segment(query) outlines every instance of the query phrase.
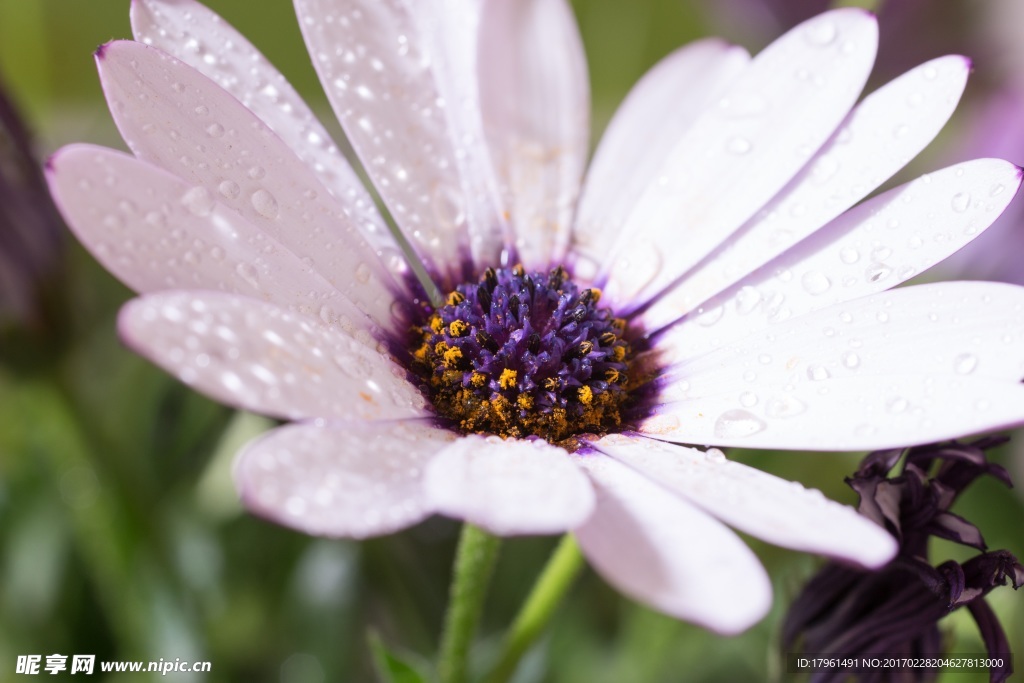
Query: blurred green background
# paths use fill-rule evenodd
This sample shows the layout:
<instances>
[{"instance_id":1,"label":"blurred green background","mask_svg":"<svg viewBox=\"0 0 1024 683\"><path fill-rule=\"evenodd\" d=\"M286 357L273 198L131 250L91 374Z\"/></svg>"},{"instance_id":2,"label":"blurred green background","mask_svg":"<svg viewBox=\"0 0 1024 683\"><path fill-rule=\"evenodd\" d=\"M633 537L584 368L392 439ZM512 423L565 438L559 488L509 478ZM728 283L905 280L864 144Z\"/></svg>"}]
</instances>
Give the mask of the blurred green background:
<instances>
[{"instance_id":1,"label":"blurred green background","mask_svg":"<svg viewBox=\"0 0 1024 683\"><path fill-rule=\"evenodd\" d=\"M359 543L309 538L251 517L241 509L230 481L231 456L240 443L271 426L264 418L232 412L195 394L122 348L115 334L114 315L131 294L101 268L66 234L63 252L45 289L46 314L26 328L4 320L0 351L0 681L29 679L13 674L18 654L96 654L98 660L210 660L212 674L171 674L168 680L304 683L374 680L366 644L369 630L409 655L427 657L436 650L458 525L438 518L400 534ZM797 680L783 672L776 637L784 607L821 560L751 541L776 583L776 609L745 635L724 639L653 613L619 596L589 570L578 583L541 644L526 660L516 681L601 682ZM123 148L102 98L91 55L97 45L130 35L126 0L0 0L0 79L32 127L40 160L64 143L86 141ZM590 61L596 137L631 84L657 59L687 40L716 33L757 50L786 26L764 21L741 2L645 0L579 0L574 3ZM1010 84L1014 71L998 44L986 39L993 3L946 0L922 3L920 30L883 38L881 73L890 78L901 68L948 51L970 51L978 71L968 91L966 112ZM288 0L211 0L210 5L251 38L311 102L329 128L341 140L303 47ZM554 544L554 539L513 539L504 543L476 654L485 663ZM994 482L982 481L966 494L954 511L979 524L991 548L1006 548L1024 558L1024 498ZM739 452L730 455L849 503L856 500L842 482L860 456ZM1024 639L1024 596L1003 588L989 596L1020 656ZM916 169L946 163L966 134L962 111ZM945 621L954 653L984 652L972 621L961 613ZM996 455L1024 481L1020 459L1007 447ZM941 679L962 683L987 680L987 676L956 674ZM934 559L969 556L941 545ZM109 680L147 680L145 674L109 674Z\"/></svg>"}]
</instances>

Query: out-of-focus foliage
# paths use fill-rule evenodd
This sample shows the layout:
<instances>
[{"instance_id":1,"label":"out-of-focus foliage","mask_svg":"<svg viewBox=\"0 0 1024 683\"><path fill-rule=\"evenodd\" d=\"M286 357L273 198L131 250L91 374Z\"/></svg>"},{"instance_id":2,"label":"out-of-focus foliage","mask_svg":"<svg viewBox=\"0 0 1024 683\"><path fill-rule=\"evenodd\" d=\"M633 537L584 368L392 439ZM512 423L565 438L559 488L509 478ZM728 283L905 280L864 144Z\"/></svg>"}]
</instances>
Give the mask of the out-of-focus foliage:
<instances>
[{"instance_id":1,"label":"out-of-focus foliage","mask_svg":"<svg viewBox=\"0 0 1024 683\"><path fill-rule=\"evenodd\" d=\"M439 518L401 534L360 543L310 539L243 513L230 483L230 461L238 445L271 425L260 417L236 414L197 395L122 348L115 335L114 315L130 294L68 237L59 277L54 344L27 337L5 338L0 363L0 680L13 680L16 657L25 654L95 654L98 660L210 660L213 672L205 677L177 674L175 680L306 683L373 680L374 654L417 666L436 649L457 527ZM577 585L540 646L528 656L517 680L574 683L793 679L783 673L777 642L781 612L818 560L751 541L776 582L776 608L770 617L742 637L721 638L653 613L621 597L588 572ZM0 0L0 79L29 122L39 160L62 144L82 140L123 148L102 98L91 55L98 43L130 36L126 0ZM590 62L597 133L631 84L657 59L683 42L714 32L758 48L786 25L754 36L744 9L725 16L716 1L576 0L576 8ZM249 36L312 102L335 133L287 0L210 0L210 5ZM478 664L485 663L554 544L554 538L508 540L503 548L486 611ZM959 511L981 527L990 545L1024 556L1022 497L995 484L981 482L961 500ZM747 452L735 458L815 487L846 503L855 500L841 479L856 468L857 456L803 456ZM1004 589L989 598L1014 642L1024 642L1024 598ZM946 622L954 652L981 653L983 648L970 622L954 618ZM945 52L985 43L981 30L960 21L947 29L960 41ZM993 75L967 93L976 103L999 90L1007 70L993 65ZM944 0L964 16L975 18L981 4ZM963 136L960 124L942 139L947 149ZM145 680L128 674L97 675L94 680ZM985 74L990 50L980 50L975 68ZM986 677L957 674L947 680L969 683ZM370 648L370 634L377 634L388 650ZM957 549L941 547L934 554L956 556ZM1024 470L1007 462L1020 480ZM993 457L1009 461L1006 448ZM899 36L912 43L917 32Z\"/></svg>"}]
</instances>

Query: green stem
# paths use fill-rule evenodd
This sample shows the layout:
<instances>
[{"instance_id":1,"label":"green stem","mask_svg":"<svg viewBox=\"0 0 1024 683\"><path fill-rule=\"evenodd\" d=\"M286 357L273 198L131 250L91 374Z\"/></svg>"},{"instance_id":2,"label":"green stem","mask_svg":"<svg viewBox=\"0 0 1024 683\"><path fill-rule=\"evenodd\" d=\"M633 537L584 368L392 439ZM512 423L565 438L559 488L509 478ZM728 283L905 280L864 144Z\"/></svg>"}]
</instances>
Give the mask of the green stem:
<instances>
[{"instance_id":1,"label":"green stem","mask_svg":"<svg viewBox=\"0 0 1024 683\"><path fill-rule=\"evenodd\" d=\"M500 546L500 540L477 527L467 523L462 528L454 565L452 583L439 656L438 672L441 683L465 683L467 676L467 660L471 642L480 618L487 589Z\"/></svg>"},{"instance_id":2,"label":"green stem","mask_svg":"<svg viewBox=\"0 0 1024 683\"><path fill-rule=\"evenodd\" d=\"M546 626L574 580L584 566L583 558L578 545L573 537L567 533L561 540L538 579L506 636L498 662L488 678L488 683L504 683L512 676L521 658L532 645Z\"/></svg>"}]
</instances>

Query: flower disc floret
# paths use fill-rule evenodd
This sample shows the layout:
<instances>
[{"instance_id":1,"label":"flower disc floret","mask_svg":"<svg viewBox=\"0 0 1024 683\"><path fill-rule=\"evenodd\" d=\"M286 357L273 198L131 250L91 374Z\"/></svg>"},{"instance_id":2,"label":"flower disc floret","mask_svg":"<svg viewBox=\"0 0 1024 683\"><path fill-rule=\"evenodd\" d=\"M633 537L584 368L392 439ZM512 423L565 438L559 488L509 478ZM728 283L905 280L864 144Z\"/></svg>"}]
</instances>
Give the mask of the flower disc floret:
<instances>
[{"instance_id":1,"label":"flower disc floret","mask_svg":"<svg viewBox=\"0 0 1024 683\"><path fill-rule=\"evenodd\" d=\"M631 348L624 336L627 325L607 308L599 306L600 290L576 286L560 266L548 272L528 273L519 265L513 268L486 269L477 283L462 284L447 296L445 306L427 310L424 322L416 327L416 339L412 350L413 368L426 382L428 391L439 414L455 422L462 431L513 437L538 436L556 444L581 433L604 433L622 423L621 412L629 397Z\"/></svg>"}]
</instances>

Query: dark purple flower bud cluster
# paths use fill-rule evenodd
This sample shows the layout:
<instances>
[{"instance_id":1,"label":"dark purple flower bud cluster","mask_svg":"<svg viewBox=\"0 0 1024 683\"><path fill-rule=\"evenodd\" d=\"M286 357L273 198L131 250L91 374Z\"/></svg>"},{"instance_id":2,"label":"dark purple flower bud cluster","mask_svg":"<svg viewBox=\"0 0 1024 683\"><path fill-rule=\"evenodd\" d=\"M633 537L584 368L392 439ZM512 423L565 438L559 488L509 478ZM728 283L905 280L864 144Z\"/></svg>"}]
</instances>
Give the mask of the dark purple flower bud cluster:
<instances>
[{"instance_id":1,"label":"dark purple flower bud cluster","mask_svg":"<svg viewBox=\"0 0 1024 683\"><path fill-rule=\"evenodd\" d=\"M928 657L943 653L939 621L954 610L965 606L976 620L990 657L1001 658L1005 665L990 669L990 680L996 683L1006 680L1012 672L1009 645L1003 629L983 597L995 587L1011 583L1015 589L1024 584L1024 568L1009 551L988 551L978 527L948 510L961 492L981 475L990 475L1011 486L1007 470L987 460L985 450L1004 443L1006 439L989 437L967 444L955 442L873 452L866 457L857 473L846 482L860 494L859 511L889 530L900 541L897 557L875 573L830 562L804 588L791 607L783 627L784 646L790 651L799 640L801 652L849 657ZM813 673L812 683L827 683L854 680L866 682L935 680L935 669L835 669ZM930 537L944 538L983 552L963 563L950 560L934 568L928 560L928 543ZM906 462L899 476L889 476L903 456Z\"/></svg>"}]
</instances>

